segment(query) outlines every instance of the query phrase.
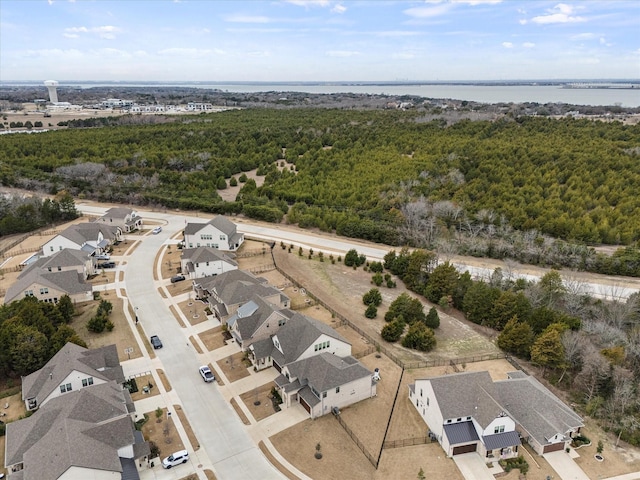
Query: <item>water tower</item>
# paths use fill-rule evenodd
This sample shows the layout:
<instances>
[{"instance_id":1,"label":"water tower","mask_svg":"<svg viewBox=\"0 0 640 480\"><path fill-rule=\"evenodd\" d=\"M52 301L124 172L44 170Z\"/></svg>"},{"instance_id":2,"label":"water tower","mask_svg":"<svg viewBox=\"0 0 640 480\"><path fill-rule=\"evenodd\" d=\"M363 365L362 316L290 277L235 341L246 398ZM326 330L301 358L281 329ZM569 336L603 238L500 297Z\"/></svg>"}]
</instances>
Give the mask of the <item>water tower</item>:
<instances>
[{"instance_id":1,"label":"water tower","mask_svg":"<svg viewBox=\"0 0 640 480\"><path fill-rule=\"evenodd\" d=\"M49 93L50 102L53 103L58 103L57 88L59 84L57 81L53 80L48 80L44 82L44 83Z\"/></svg>"}]
</instances>

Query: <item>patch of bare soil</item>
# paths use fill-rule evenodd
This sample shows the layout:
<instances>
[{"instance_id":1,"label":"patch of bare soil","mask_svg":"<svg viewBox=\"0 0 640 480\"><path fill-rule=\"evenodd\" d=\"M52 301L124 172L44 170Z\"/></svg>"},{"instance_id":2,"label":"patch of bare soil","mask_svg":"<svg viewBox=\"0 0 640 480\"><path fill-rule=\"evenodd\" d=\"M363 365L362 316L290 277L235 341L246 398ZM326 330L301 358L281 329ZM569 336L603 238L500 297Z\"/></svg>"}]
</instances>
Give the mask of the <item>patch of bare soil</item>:
<instances>
[{"instance_id":1,"label":"patch of bare soil","mask_svg":"<svg viewBox=\"0 0 640 480\"><path fill-rule=\"evenodd\" d=\"M207 315L205 311L207 305L203 302L189 299L185 301L178 304L178 306L191 325L193 326L203 322L207 320Z\"/></svg>"},{"instance_id":2,"label":"patch of bare soil","mask_svg":"<svg viewBox=\"0 0 640 480\"><path fill-rule=\"evenodd\" d=\"M163 407L161 416L158 418L155 411L145 412L149 419L142 427L142 432L145 440L154 442L160 450L159 458L153 460L159 462L165 457L176 451L186 449L176 428L172 418L167 415L167 409Z\"/></svg>"},{"instance_id":3,"label":"patch of bare soil","mask_svg":"<svg viewBox=\"0 0 640 480\"><path fill-rule=\"evenodd\" d=\"M134 377L139 391L131 393L131 397L134 402L143 399L161 394L159 390L155 385L155 380L150 372L149 374Z\"/></svg>"},{"instance_id":4,"label":"patch of bare soil","mask_svg":"<svg viewBox=\"0 0 640 480\"><path fill-rule=\"evenodd\" d=\"M200 446L199 442L185 414L180 405L173 405L174 409L179 418L182 425L187 435L189 441L192 447L195 451L199 450Z\"/></svg>"},{"instance_id":5,"label":"patch of bare soil","mask_svg":"<svg viewBox=\"0 0 640 480\"><path fill-rule=\"evenodd\" d=\"M282 474L290 480L298 480L298 477L292 473L279 462L276 458L266 446L263 441L260 441L258 445L260 449L270 463L276 467Z\"/></svg>"},{"instance_id":6,"label":"patch of bare soil","mask_svg":"<svg viewBox=\"0 0 640 480\"><path fill-rule=\"evenodd\" d=\"M230 403L234 410L245 425L250 425L251 423L243 411L239 406L235 398L231 398Z\"/></svg>"},{"instance_id":7,"label":"patch of bare soil","mask_svg":"<svg viewBox=\"0 0 640 480\"><path fill-rule=\"evenodd\" d=\"M232 383L242 378L249 376L250 374L247 367L243 361L245 354L244 352L238 352L217 361L217 366L226 376L230 383Z\"/></svg>"},{"instance_id":8,"label":"patch of bare soil","mask_svg":"<svg viewBox=\"0 0 640 480\"><path fill-rule=\"evenodd\" d=\"M221 326L218 326L200 333L199 335L200 339L207 349L209 351L216 350L214 349L220 348L226 345L224 339Z\"/></svg>"},{"instance_id":9,"label":"patch of bare soil","mask_svg":"<svg viewBox=\"0 0 640 480\"><path fill-rule=\"evenodd\" d=\"M84 303L76 305L77 315L73 317L70 325L87 344L89 348L98 348L109 345L115 344L118 352L119 361L142 357L142 352L135 338L127 320L124 314L123 299L116 297L112 290L108 292L101 292L102 299L110 301L113 306L112 312L108 319L115 325L111 332L105 331L101 333L95 333L88 331L86 324L89 319L95 315L100 301L98 300Z\"/></svg>"},{"instance_id":10,"label":"patch of bare soil","mask_svg":"<svg viewBox=\"0 0 640 480\"><path fill-rule=\"evenodd\" d=\"M452 459L446 457L443 450L438 443L432 443L407 447L387 449L383 450L378 469L371 478L376 480L397 479L413 479L418 478L418 474L421 468L427 478L435 480L464 480L463 476Z\"/></svg>"},{"instance_id":11,"label":"patch of bare soil","mask_svg":"<svg viewBox=\"0 0 640 480\"><path fill-rule=\"evenodd\" d=\"M164 387L166 392L170 392L172 389L172 387L168 379L167 379L163 369L156 369L156 371Z\"/></svg>"},{"instance_id":12,"label":"patch of bare soil","mask_svg":"<svg viewBox=\"0 0 640 480\"><path fill-rule=\"evenodd\" d=\"M277 412L276 411L271 400L271 390L274 385L271 381L269 383L259 386L240 395L240 398L256 421L259 421Z\"/></svg>"},{"instance_id":13,"label":"patch of bare soil","mask_svg":"<svg viewBox=\"0 0 640 480\"><path fill-rule=\"evenodd\" d=\"M280 454L299 470L315 480L332 480L336 479L367 480L374 478L375 469L349 436L332 415L326 415L314 420L308 419L271 437L271 441ZM323 456L318 460L314 456L318 442ZM389 478L402 478L392 474Z\"/></svg>"}]
</instances>

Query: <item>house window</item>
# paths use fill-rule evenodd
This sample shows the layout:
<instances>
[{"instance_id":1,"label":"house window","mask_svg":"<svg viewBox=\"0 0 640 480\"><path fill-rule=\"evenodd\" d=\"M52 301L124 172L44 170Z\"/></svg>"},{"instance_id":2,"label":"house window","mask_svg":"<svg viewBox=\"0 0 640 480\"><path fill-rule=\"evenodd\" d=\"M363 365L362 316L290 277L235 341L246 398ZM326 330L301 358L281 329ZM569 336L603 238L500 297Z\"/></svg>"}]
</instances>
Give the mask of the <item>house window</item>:
<instances>
[{"instance_id":1,"label":"house window","mask_svg":"<svg viewBox=\"0 0 640 480\"><path fill-rule=\"evenodd\" d=\"M90 378L82 379L82 386L85 387L89 386L94 384L94 380L93 377L88 377Z\"/></svg>"},{"instance_id":2,"label":"house window","mask_svg":"<svg viewBox=\"0 0 640 480\"><path fill-rule=\"evenodd\" d=\"M26 290L25 292L25 296L27 297L35 295L33 293L33 290Z\"/></svg>"},{"instance_id":3,"label":"house window","mask_svg":"<svg viewBox=\"0 0 640 480\"><path fill-rule=\"evenodd\" d=\"M470 421L468 420L471 420L471 417L469 416L467 416L466 419L466 420Z\"/></svg>"},{"instance_id":4,"label":"house window","mask_svg":"<svg viewBox=\"0 0 640 480\"><path fill-rule=\"evenodd\" d=\"M449 424L452 422L451 418L450 420L449 418L446 423Z\"/></svg>"},{"instance_id":5,"label":"house window","mask_svg":"<svg viewBox=\"0 0 640 480\"><path fill-rule=\"evenodd\" d=\"M282 326L285 325L286 321L285 319L280 319L278 322L278 326Z\"/></svg>"},{"instance_id":6,"label":"house window","mask_svg":"<svg viewBox=\"0 0 640 480\"><path fill-rule=\"evenodd\" d=\"M494 429L494 434L503 433L505 429L504 425L500 425L502 426L496 426Z\"/></svg>"},{"instance_id":7,"label":"house window","mask_svg":"<svg viewBox=\"0 0 640 480\"><path fill-rule=\"evenodd\" d=\"M224 235L220 235L219 240L224 241L226 240L226 236Z\"/></svg>"},{"instance_id":8,"label":"house window","mask_svg":"<svg viewBox=\"0 0 640 480\"><path fill-rule=\"evenodd\" d=\"M340 387L338 387L340 386L336 387L335 394L336 392L336 394L340 392Z\"/></svg>"},{"instance_id":9,"label":"house window","mask_svg":"<svg viewBox=\"0 0 640 480\"><path fill-rule=\"evenodd\" d=\"M54 251L54 247L52 246L50 246L50 251L53 252Z\"/></svg>"},{"instance_id":10,"label":"house window","mask_svg":"<svg viewBox=\"0 0 640 480\"><path fill-rule=\"evenodd\" d=\"M41 296L43 294L48 294L49 292L47 287L42 287L44 288L40 288L40 292Z\"/></svg>"},{"instance_id":11,"label":"house window","mask_svg":"<svg viewBox=\"0 0 640 480\"><path fill-rule=\"evenodd\" d=\"M48 267L48 271L51 272L52 271L51 267Z\"/></svg>"},{"instance_id":12,"label":"house window","mask_svg":"<svg viewBox=\"0 0 640 480\"><path fill-rule=\"evenodd\" d=\"M206 264L207 268L208 267L210 262L207 261Z\"/></svg>"},{"instance_id":13,"label":"house window","mask_svg":"<svg viewBox=\"0 0 640 480\"><path fill-rule=\"evenodd\" d=\"M67 384L60 385L60 389L61 393L63 393L72 391L72 385L71 383L67 383Z\"/></svg>"},{"instance_id":14,"label":"house window","mask_svg":"<svg viewBox=\"0 0 640 480\"><path fill-rule=\"evenodd\" d=\"M457 420L455 421L459 422L463 419L461 418L457 418Z\"/></svg>"},{"instance_id":15,"label":"house window","mask_svg":"<svg viewBox=\"0 0 640 480\"><path fill-rule=\"evenodd\" d=\"M327 397L327 393L326 391L322 393L322 398L326 398Z\"/></svg>"},{"instance_id":16,"label":"house window","mask_svg":"<svg viewBox=\"0 0 640 480\"><path fill-rule=\"evenodd\" d=\"M423 395L423 391L424 390L420 389L420 397L424 396Z\"/></svg>"},{"instance_id":17,"label":"house window","mask_svg":"<svg viewBox=\"0 0 640 480\"><path fill-rule=\"evenodd\" d=\"M429 397L427 397L426 400L426 405L429 406Z\"/></svg>"},{"instance_id":18,"label":"house window","mask_svg":"<svg viewBox=\"0 0 640 480\"><path fill-rule=\"evenodd\" d=\"M58 271L62 271L62 269L59 265L57 268Z\"/></svg>"}]
</instances>

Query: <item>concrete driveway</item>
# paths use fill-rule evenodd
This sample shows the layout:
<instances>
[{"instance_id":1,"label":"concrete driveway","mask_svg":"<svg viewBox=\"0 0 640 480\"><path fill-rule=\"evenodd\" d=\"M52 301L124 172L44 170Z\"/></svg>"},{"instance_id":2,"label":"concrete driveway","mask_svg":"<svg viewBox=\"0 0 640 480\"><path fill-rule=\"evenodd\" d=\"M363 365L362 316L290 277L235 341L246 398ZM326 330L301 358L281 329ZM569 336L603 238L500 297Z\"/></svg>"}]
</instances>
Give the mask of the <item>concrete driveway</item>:
<instances>
[{"instance_id":1,"label":"concrete driveway","mask_svg":"<svg viewBox=\"0 0 640 480\"><path fill-rule=\"evenodd\" d=\"M476 452L458 455L452 457L457 466L466 480L495 480L494 476L483 460Z\"/></svg>"},{"instance_id":2,"label":"concrete driveway","mask_svg":"<svg viewBox=\"0 0 640 480\"><path fill-rule=\"evenodd\" d=\"M543 456L562 480L590 480L586 474L564 450L544 454Z\"/></svg>"}]
</instances>

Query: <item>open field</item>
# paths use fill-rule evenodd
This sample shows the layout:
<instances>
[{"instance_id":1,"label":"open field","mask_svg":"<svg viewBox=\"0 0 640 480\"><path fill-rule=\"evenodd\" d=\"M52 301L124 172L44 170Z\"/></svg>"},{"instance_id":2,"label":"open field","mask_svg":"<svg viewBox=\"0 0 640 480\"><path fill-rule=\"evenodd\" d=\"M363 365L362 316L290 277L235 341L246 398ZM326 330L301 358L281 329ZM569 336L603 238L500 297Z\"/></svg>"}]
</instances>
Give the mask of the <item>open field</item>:
<instances>
[{"instance_id":1,"label":"open field","mask_svg":"<svg viewBox=\"0 0 640 480\"><path fill-rule=\"evenodd\" d=\"M105 331L100 334L89 332L86 327L86 323L96 312L100 301L98 300L76 305L78 315L74 316L70 325L87 344L89 348L97 348L113 344L117 346L118 356L120 361L141 357L142 352L134 337L123 310L123 300L115 296L114 291L109 291L105 292L101 292L102 299L107 300L113 304L113 310L108 319L113 322L114 328L111 332ZM130 354L125 353L125 349L132 349Z\"/></svg>"}]
</instances>

